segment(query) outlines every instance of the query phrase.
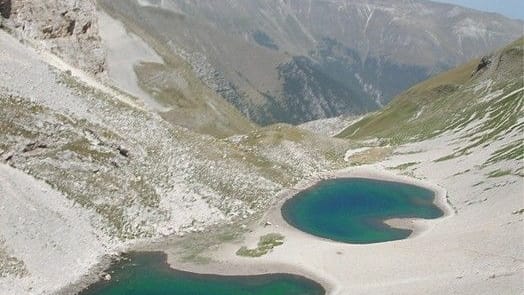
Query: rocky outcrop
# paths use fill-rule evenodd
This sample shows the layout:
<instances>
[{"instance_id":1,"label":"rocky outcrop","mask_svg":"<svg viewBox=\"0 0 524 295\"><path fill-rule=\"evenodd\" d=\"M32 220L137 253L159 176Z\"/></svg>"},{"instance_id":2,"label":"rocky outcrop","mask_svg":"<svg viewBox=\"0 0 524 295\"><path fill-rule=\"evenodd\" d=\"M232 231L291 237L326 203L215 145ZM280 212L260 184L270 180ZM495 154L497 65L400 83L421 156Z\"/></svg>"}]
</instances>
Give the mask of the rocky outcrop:
<instances>
[{"instance_id":1,"label":"rocky outcrop","mask_svg":"<svg viewBox=\"0 0 524 295\"><path fill-rule=\"evenodd\" d=\"M294 57L287 63L283 64L278 67L279 75L283 85L283 90L279 98L275 98L266 106L270 108L268 113L276 114L274 119L278 121L285 121L293 123L301 123L319 118L333 117L342 114L360 114L377 108L376 104L364 99L362 94L356 91L357 88L345 83L335 80L323 71L320 64L307 57Z\"/></svg>"},{"instance_id":2,"label":"rocky outcrop","mask_svg":"<svg viewBox=\"0 0 524 295\"><path fill-rule=\"evenodd\" d=\"M473 75L484 69L490 65L491 64L491 60L490 57L486 56L485 56L483 57L482 57Z\"/></svg>"},{"instance_id":3,"label":"rocky outcrop","mask_svg":"<svg viewBox=\"0 0 524 295\"><path fill-rule=\"evenodd\" d=\"M0 16L4 18L9 18L11 13L11 0L0 0Z\"/></svg>"},{"instance_id":4,"label":"rocky outcrop","mask_svg":"<svg viewBox=\"0 0 524 295\"><path fill-rule=\"evenodd\" d=\"M50 51L59 56L69 63L93 74L103 73L105 56L98 33L96 7L93 0L82 1L66 0L31 1L27 0L0 0L0 13L5 19L3 23L16 37L31 42L34 46Z\"/></svg>"}]
</instances>

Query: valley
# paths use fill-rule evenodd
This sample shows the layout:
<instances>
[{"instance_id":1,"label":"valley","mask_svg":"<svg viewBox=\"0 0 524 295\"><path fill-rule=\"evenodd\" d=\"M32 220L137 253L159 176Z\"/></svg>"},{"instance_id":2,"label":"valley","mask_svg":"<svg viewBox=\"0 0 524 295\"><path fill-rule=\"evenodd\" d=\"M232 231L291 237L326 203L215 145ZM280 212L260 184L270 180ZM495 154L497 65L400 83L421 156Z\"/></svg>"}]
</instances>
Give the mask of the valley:
<instances>
[{"instance_id":1,"label":"valley","mask_svg":"<svg viewBox=\"0 0 524 295\"><path fill-rule=\"evenodd\" d=\"M524 158L524 22L456 6L425 1L338 0L284 1L189 1L179 0L93 1L0 1L0 279L0 294L76 294L91 285L114 286L117 293L126 286L113 278L134 273L145 277L143 285L168 284L178 272L188 291L210 283L199 278L215 278L216 287L235 290L238 276L249 276L262 294L307 290L330 294L517 294L524 292L523 222ZM320 185L343 178L398 184L398 196L374 198L378 214L369 220L367 208L380 186L366 188L373 197L358 196L363 216L346 222L357 227L367 223L402 234L396 238L338 241L302 228L282 214L287 201ZM330 229L339 234L337 224L344 222L346 199L324 203L316 203L339 213ZM407 186L429 192L425 198L406 200ZM130 273L107 273L119 265L129 267ZM128 252L138 262L138 268L124 260ZM436 211L414 214L424 204ZM147 279L148 268L158 276ZM385 214L394 206L400 213ZM300 222L309 222L311 211Z\"/></svg>"}]
</instances>

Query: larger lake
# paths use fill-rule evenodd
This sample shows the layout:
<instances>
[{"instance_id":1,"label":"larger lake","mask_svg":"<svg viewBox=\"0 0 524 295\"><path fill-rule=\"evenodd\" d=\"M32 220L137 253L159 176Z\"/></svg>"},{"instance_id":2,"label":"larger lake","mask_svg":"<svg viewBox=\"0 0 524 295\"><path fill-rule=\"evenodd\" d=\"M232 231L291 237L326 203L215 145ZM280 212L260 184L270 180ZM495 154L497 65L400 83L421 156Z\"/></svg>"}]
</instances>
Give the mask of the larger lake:
<instances>
[{"instance_id":1,"label":"larger lake","mask_svg":"<svg viewBox=\"0 0 524 295\"><path fill-rule=\"evenodd\" d=\"M112 276L111 281L99 281L80 293L80 295L316 295L325 294L325 289L319 284L303 277L287 274L274 274L250 276L228 276L206 275L174 270L166 262L166 255L161 252L136 252L126 255L126 259L114 264L108 271Z\"/></svg>"},{"instance_id":2,"label":"larger lake","mask_svg":"<svg viewBox=\"0 0 524 295\"><path fill-rule=\"evenodd\" d=\"M443 211L434 204L434 192L418 186L403 183L361 178L342 178L323 181L316 185L299 193L294 197L286 201L282 208L282 215L287 222L298 229L316 236L347 243L364 244L384 242L408 238L412 231L408 229L393 228L384 223L385 220L395 218L418 218L431 219L443 216Z\"/></svg>"}]
</instances>

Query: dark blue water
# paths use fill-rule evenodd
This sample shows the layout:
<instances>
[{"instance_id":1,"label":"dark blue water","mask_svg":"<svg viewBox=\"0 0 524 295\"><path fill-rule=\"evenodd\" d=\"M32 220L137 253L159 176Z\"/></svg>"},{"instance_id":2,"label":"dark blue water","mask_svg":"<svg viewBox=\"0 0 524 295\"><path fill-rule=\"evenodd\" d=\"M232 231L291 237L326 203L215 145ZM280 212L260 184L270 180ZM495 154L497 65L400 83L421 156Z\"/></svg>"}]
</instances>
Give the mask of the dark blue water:
<instances>
[{"instance_id":1,"label":"dark blue water","mask_svg":"<svg viewBox=\"0 0 524 295\"><path fill-rule=\"evenodd\" d=\"M384 220L394 218L420 218L431 219L443 216L443 211L434 204L434 193L424 188L402 183L360 178L344 178L324 181L300 193L285 202L282 208L283 217L288 223L305 232L324 238L348 243L363 244L376 243L404 239L410 235L412 230L393 228L385 224Z\"/></svg>"},{"instance_id":2,"label":"dark blue water","mask_svg":"<svg viewBox=\"0 0 524 295\"><path fill-rule=\"evenodd\" d=\"M127 259L114 264L108 271L112 276L111 281L99 281L80 293L80 295L318 295L325 294L325 289L319 284L303 277L287 274L275 274L252 276L229 276L205 275L173 270L166 262L166 255L161 252L136 252L126 255Z\"/></svg>"}]
</instances>

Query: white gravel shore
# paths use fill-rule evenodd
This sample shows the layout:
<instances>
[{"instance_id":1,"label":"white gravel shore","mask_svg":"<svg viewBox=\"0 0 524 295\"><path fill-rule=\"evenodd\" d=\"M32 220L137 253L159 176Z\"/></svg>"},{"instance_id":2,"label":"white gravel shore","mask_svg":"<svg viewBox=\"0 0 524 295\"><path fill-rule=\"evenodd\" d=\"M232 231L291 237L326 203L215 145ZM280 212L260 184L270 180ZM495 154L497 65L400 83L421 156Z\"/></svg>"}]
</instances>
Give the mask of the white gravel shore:
<instances>
[{"instance_id":1,"label":"white gravel shore","mask_svg":"<svg viewBox=\"0 0 524 295\"><path fill-rule=\"evenodd\" d=\"M501 179L487 179L476 169L457 175L451 176L476 164L481 158L473 158L466 161L460 158L437 163L432 161L448 153L448 147L437 148L446 138L409 145L401 148L398 153L379 164L320 175L317 179L305 181L293 189L282 192L278 203L269 211L260 224L254 226L243 242L227 244L210 254L216 263L205 265L189 265L178 262L175 252L168 250L169 262L173 267L197 272L229 274L254 274L276 272L288 272L303 275L322 283L330 294L521 294L524 290L522 278L524 274L524 235L522 215L514 214L515 210L524 207L522 196L523 179L512 176ZM416 230L411 237L404 240L365 245L354 245L331 241L313 236L293 228L284 221L280 212L282 201L319 180L320 178L335 177L367 177L406 182L430 188L436 192L436 203L447 212L443 218L432 220L401 220L401 226ZM262 235L274 232L285 235L285 243L261 258L248 258L236 256L235 252L242 245L254 246ZM408 162L421 162L413 166L411 173L424 180L403 176L385 168ZM482 178L486 183L474 186ZM266 220L271 222L272 226L263 226ZM399 220L394 220L396 226Z\"/></svg>"}]
</instances>

